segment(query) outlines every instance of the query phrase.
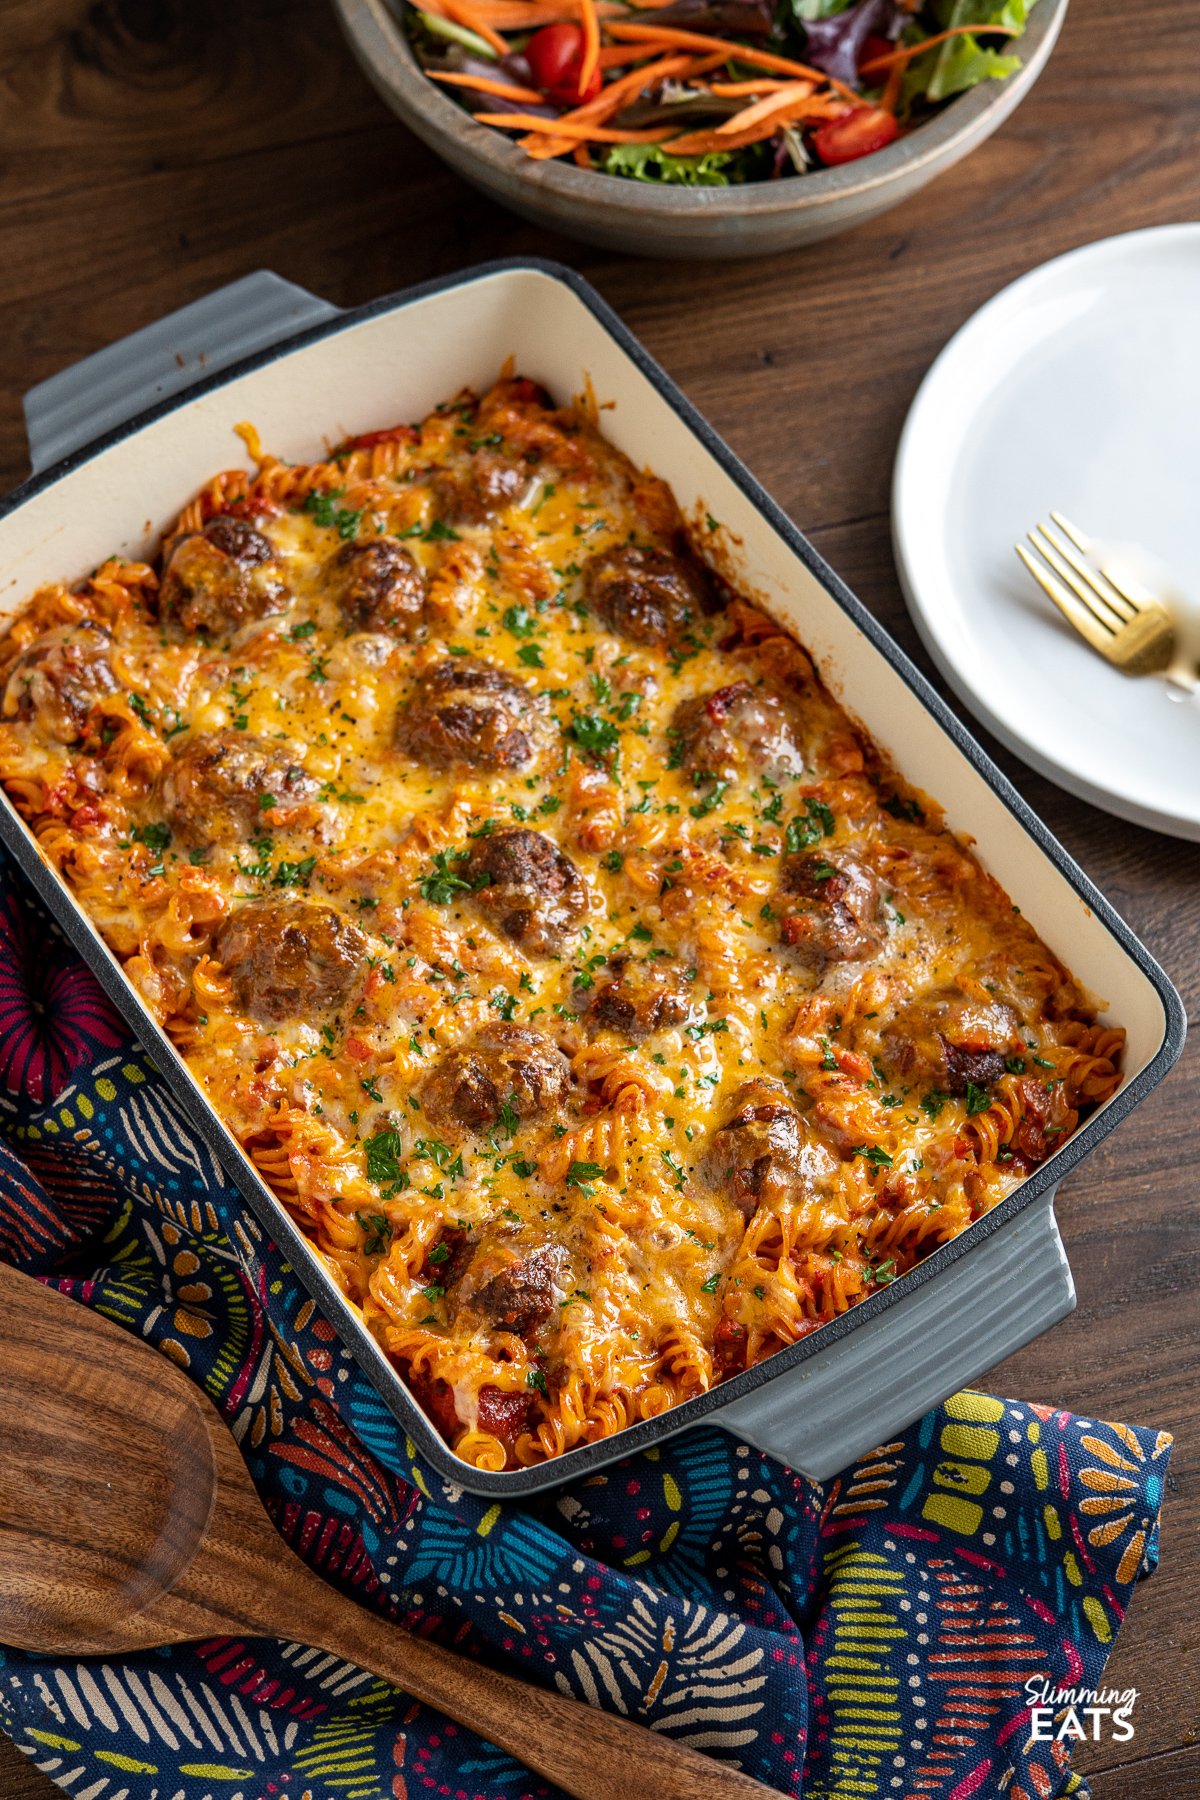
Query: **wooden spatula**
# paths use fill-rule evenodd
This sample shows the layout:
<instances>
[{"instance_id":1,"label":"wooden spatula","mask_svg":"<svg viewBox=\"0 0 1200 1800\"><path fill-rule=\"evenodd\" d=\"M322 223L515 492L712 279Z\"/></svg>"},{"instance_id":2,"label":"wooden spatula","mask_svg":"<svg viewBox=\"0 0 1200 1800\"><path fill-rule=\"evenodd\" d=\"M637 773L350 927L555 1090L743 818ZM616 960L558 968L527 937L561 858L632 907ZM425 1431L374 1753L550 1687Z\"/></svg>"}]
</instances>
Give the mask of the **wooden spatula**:
<instances>
[{"instance_id":1,"label":"wooden spatula","mask_svg":"<svg viewBox=\"0 0 1200 1800\"><path fill-rule=\"evenodd\" d=\"M467 1661L359 1608L306 1569L272 1528L227 1428L205 1396L163 1356L87 1309L0 1263L0 1641L32 1652L106 1655L222 1635L258 1635L305 1642L372 1671L480 1734L580 1800L770 1800L774 1791L641 1727Z\"/></svg>"}]
</instances>

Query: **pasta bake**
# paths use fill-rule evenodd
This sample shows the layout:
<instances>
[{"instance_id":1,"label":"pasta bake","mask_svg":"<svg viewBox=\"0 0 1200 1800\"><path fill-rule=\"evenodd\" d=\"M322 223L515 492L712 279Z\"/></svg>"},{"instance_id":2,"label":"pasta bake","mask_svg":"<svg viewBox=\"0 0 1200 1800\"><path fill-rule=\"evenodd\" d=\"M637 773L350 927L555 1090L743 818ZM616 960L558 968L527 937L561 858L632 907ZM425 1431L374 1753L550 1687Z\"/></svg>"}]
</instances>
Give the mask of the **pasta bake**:
<instances>
[{"instance_id":1,"label":"pasta bake","mask_svg":"<svg viewBox=\"0 0 1200 1800\"><path fill-rule=\"evenodd\" d=\"M307 466L276 461L243 426L253 468L220 473L190 502L149 563L111 560L85 580L37 592L0 643L0 780L231 1130L461 1459L485 1471L531 1465L656 1415L805 1336L891 1282L998 1203L1119 1085L1123 1032L1110 1026L928 797L910 787L831 694L800 644L721 575L719 521L684 521L669 489L610 446L587 407L565 407L519 377L447 402L424 421L356 437Z\"/></svg>"}]
</instances>

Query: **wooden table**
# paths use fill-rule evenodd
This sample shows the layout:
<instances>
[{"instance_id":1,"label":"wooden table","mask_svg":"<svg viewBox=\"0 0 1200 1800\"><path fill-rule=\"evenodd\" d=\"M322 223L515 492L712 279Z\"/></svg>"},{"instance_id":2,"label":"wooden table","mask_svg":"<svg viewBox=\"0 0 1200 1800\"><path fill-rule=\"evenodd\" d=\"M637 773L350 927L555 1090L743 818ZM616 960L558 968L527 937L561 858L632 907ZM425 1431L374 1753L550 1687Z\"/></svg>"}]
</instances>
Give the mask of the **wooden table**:
<instances>
[{"instance_id":1,"label":"wooden table","mask_svg":"<svg viewBox=\"0 0 1200 1800\"><path fill-rule=\"evenodd\" d=\"M1187 219L1200 213L1196 62L1200 0L1076 0L1048 72L1009 124L973 157L900 210L831 244L760 265L672 265L623 260L542 234L473 194L387 114L354 67L323 0L0 0L0 484L12 485L26 472L19 400L24 388L112 339L246 271L267 266L340 303L354 303L495 255L557 256L586 273L827 557L928 671L896 586L888 539L888 482L898 432L917 383L948 336L1001 285L1058 252L1123 229ZM1087 1749L1077 1763L1094 1774L1095 1800L1177 1800L1200 1791L1196 1704L1200 1688L1200 1339L1200 1233L1192 1108L1200 1109L1200 1049L1191 1049L1170 1081L1064 1186L1058 1210L1081 1297L1074 1317L985 1378L992 1390L1171 1429L1177 1434L1159 1574L1138 1596L1109 1668L1113 1683L1139 1689L1133 1742ZM1174 975L1190 1005L1200 991L1200 850L1120 823L1067 796L988 743L1004 769ZM0 1737L0 1790L8 1800L46 1800L57 1791Z\"/></svg>"}]
</instances>

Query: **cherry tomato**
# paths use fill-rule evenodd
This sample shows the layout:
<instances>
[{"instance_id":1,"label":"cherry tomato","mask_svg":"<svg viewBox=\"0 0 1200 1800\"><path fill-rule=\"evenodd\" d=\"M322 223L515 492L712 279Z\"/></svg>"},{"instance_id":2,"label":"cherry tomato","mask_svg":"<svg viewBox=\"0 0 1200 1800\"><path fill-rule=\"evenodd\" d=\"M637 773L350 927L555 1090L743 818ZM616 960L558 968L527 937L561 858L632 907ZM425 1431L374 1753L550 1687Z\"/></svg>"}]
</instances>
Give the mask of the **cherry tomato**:
<instances>
[{"instance_id":1,"label":"cherry tomato","mask_svg":"<svg viewBox=\"0 0 1200 1800\"><path fill-rule=\"evenodd\" d=\"M823 163L827 165L842 164L878 151L894 140L899 135L899 128L893 115L879 108L860 107L827 121L813 135L813 147Z\"/></svg>"},{"instance_id":2,"label":"cherry tomato","mask_svg":"<svg viewBox=\"0 0 1200 1800\"><path fill-rule=\"evenodd\" d=\"M598 69L594 72L585 90L581 89L580 76L584 45L582 29L575 23L558 23L541 28L532 35L525 47L524 56L529 65L535 85L552 101L564 107L573 107L595 97L601 89L602 79Z\"/></svg>"},{"instance_id":3,"label":"cherry tomato","mask_svg":"<svg viewBox=\"0 0 1200 1800\"><path fill-rule=\"evenodd\" d=\"M877 34L868 34L864 40L858 55L858 68L861 69L872 62L891 55L896 47L889 39ZM885 72L880 72L877 78L881 82Z\"/></svg>"}]
</instances>

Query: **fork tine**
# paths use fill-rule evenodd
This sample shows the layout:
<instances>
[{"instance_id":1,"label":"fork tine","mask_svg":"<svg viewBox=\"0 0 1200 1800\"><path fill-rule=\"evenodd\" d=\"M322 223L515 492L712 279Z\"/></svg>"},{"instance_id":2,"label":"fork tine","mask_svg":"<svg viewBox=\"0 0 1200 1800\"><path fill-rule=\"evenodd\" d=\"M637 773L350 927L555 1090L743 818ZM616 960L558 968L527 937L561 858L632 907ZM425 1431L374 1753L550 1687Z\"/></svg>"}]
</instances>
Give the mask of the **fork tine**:
<instances>
[{"instance_id":1,"label":"fork tine","mask_svg":"<svg viewBox=\"0 0 1200 1800\"><path fill-rule=\"evenodd\" d=\"M1079 551L1086 555L1091 553L1091 542L1081 530L1066 519L1065 515L1055 511L1051 511L1050 517L1073 543Z\"/></svg>"},{"instance_id":2,"label":"fork tine","mask_svg":"<svg viewBox=\"0 0 1200 1800\"><path fill-rule=\"evenodd\" d=\"M1021 543L1014 546L1017 554L1035 580L1072 626L1094 649L1107 658L1110 654L1114 634L1109 627L1100 624L1095 615L1084 607L1053 573L1034 558Z\"/></svg>"},{"instance_id":3,"label":"fork tine","mask_svg":"<svg viewBox=\"0 0 1200 1800\"><path fill-rule=\"evenodd\" d=\"M1114 632L1127 623L1131 616L1108 599L1093 580L1089 571L1066 547L1050 535L1045 525L1039 525L1028 534L1030 542L1048 564L1102 624Z\"/></svg>"},{"instance_id":4,"label":"fork tine","mask_svg":"<svg viewBox=\"0 0 1200 1800\"><path fill-rule=\"evenodd\" d=\"M1046 540L1084 583L1116 616L1122 624L1129 622L1140 610L1135 603L1125 598L1103 572L1083 561L1069 544L1052 535L1047 525L1038 526ZM1078 594L1080 589L1064 569L1059 570Z\"/></svg>"}]
</instances>

